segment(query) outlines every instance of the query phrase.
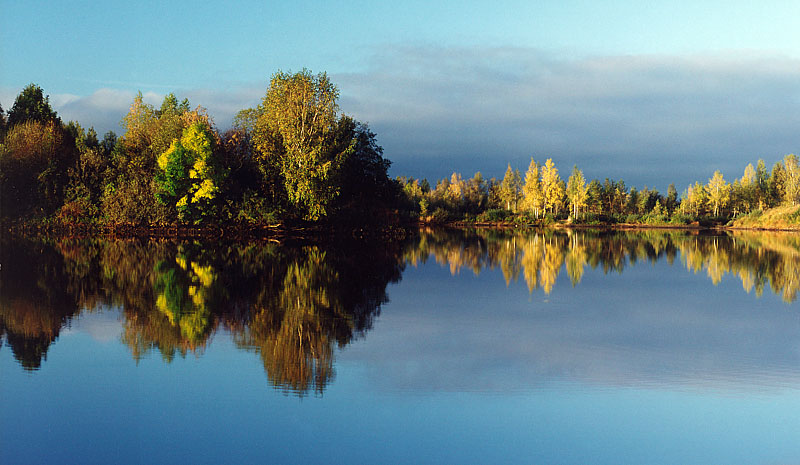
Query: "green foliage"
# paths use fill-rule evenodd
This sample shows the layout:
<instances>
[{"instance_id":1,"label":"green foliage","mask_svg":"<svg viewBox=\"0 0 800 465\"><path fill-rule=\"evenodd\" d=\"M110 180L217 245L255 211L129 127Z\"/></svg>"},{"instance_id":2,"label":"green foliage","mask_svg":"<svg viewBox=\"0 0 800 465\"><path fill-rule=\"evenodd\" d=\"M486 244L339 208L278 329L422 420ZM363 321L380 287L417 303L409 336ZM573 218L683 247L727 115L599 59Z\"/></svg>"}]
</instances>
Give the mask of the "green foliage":
<instances>
[{"instance_id":1,"label":"green foliage","mask_svg":"<svg viewBox=\"0 0 800 465\"><path fill-rule=\"evenodd\" d=\"M280 172L289 203L300 212L303 218L314 221L327 216L329 204L339 195L339 187L335 182L336 174L341 165L342 159L334 144L337 125L338 91L324 72L314 76L308 69L294 74L279 72L273 75L269 88L260 108L260 114L256 123L253 138L257 154L257 160L267 181L276 166ZM348 144L347 149L353 150Z\"/></svg>"},{"instance_id":2,"label":"green foliage","mask_svg":"<svg viewBox=\"0 0 800 465\"><path fill-rule=\"evenodd\" d=\"M477 216L477 221L482 222L498 222L506 220L510 214L508 210L502 209L490 209Z\"/></svg>"},{"instance_id":3,"label":"green foliage","mask_svg":"<svg viewBox=\"0 0 800 465\"><path fill-rule=\"evenodd\" d=\"M29 120L12 126L0 148L0 214L9 217L52 214L63 202L65 190L68 183L68 168L74 163L76 156L75 141L64 129L61 124L55 121L42 122L35 120Z\"/></svg>"},{"instance_id":4,"label":"green foliage","mask_svg":"<svg viewBox=\"0 0 800 465\"><path fill-rule=\"evenodd\" d=\"M31 83L23 89L21 93L17 96L13 105L8 114L8 127L12 127L18 124L28 122L37 122L45 124L51 121L60 122L56 113L49 104L49 96L45 96L41 87L35 84Z\"/></svg>"},{"instance_id":5,"label":"green foliage","mask_svg":"<svg viewBox=\"0 0 800 465\"><path fill-rule=\"evenodd\" d=\"M419 201L419 213L421 217L423 217L427 216L428 212L429 202L427 199L423 198Z\"/></svg>"},{"instance_id":6,"label":"green foliage","mask_svg":"<svg viewBox=\"0 0 800 465\"><path fill-rule=\"evenodd\" d=\"M258 223L274 224L278 222L279 211L274 210L268 200L251 190L247 190L244 194L236 213L235 220L239 222L250 224L260 224Z\"/></svg>"},{"instance_id":7,"label":"green foliage","mask_svg":"<svg viewBox=\"0 0 800 465\"><path fill-rule=\"evenodd\" d=\"M446 209L439 207L434 210L432 214L431 221L438 223L444 223L450 221L452 218L450 213Z\"/></svg>"},{"instance_id":8,"label":"green foliage","mask_svg":"<svg viewBox=\"0 0 800 465\"><path fill-rule=\"evenodd\" d=\"M227 172L220 166L214 154L214 136L210 129L201 122L196 122L183 131L182 137L173 141L169 149L158 158L159 171L155 178L159 189L156 193L156 198L163 204L167 204L176 208L179 220L197 222L214 214L213 205Z\"/></svg>"},{"instance_id":9,"label":"green foliage","mask_svg":"<svg viewBox=\"0 0 800 465\"><path fill-rule=\"evenodd\" d=\"M679 212L675 212L670 218L669 223L673 225L684 225L688 224L692 222L692 218L683 214Z\"/></svg>"}]
</instances>

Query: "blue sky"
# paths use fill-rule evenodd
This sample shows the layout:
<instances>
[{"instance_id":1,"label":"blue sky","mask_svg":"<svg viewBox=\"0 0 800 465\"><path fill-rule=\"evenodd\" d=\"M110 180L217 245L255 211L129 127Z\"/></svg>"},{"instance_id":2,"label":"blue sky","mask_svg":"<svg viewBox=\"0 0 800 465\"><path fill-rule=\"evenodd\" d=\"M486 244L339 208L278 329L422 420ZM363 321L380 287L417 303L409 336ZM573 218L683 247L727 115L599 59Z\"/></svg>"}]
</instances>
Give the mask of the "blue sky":
<instances>
[{"instance_id":1,"label":"blue sky","mask_svg":"<svg viewBox=\"0 0 800 465\"><path fill-rule=\"evenodd\" d=\"M469 177L478 169L488 176L501 176L507 162L524 171L531 156L541 161L551 156L564 173L575 163L591 178L624 178L629 185L665 187L674 180L680 189L693 180L705 181L718 168L730 179L740 175L745 165L763 157L769 166L787 153L800 151L800 27L800 2L677 1L309 2L112 2L108 1L16 2L0 0L0 103L8 110L20 89L32 81L42 86L61 116L98 129L119 131L118 124L138 89L154 104L170 91L208 108L221 130L226 128L237 110L258 104L270 77L277 69L327 71L340 89L342 110L371 125L393 166L392 173L441 178L456 170Z\"/></svg>"}]
</instances>

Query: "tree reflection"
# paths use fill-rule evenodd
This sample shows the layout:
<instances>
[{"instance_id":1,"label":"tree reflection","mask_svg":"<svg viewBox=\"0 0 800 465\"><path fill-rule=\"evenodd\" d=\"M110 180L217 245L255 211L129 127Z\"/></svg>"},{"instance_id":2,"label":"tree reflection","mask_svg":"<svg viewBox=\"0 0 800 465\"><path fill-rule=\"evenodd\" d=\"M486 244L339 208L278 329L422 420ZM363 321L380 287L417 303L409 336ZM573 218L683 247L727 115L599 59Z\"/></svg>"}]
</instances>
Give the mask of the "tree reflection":
<instances>
[{"instance_id":1,"label":"tree reflection","mask_svg":"<svg viewBox=\"0 0 800 465\"><path fill-rule=\"evenodd\" d=\"M62 330L79 312L81 308L74 295L68 291L69 285L68 276L65 272L64 258L52 245L35 243L27 241L14 244L4 240L0 245L0 337L4 337L14 356L25 370L35 370L40 368L50 346L57 338Z\"/></svg>"},{"instance_id":2,"label":"tree reflection","mask_svg":"<svg viewBox=\"0 0 800 465\"><path fill-rule=\"evenodd\" d=\"M768 288L788 302L795 302L800 284L800 237L791 234L742 232L710 236L680 231L623 232L568 230L517 231L424 229L407 244L304 244L287 246L270 243L206 243L195 241L139 240L61 240L39 241L4 238L0 246L0 350L9 348L24 370L38 370L59 333L82 312L108 307L120 309L123 341L136 363L154 353L168 363L186 355L200 356L220 329L231 336L237 347L258 355L272 387L295 394L322 393L335 376L335 352L368 332L387 299L386 285L400 280L404 265L417 266L432 259L454 274L471 271L478 276L484 268L499 271L507 285L524 279L529 292L553 293L563 268L572 286L578 286L589 269L620 273L638 263L674 262L677 257L688 271L706 275L714 286L728 277L740 280L744 291L760 295Z\"/></svg>"},{"instance_id":3,"label":"tree reflection","mask_svg":"<svg viewBox=\"0 0 800 465\"><path fill-rule=\"evenodd\" d=\"M604 273L615 272L622 273L627 266L642 262L655 263L663 258L671 265L679 255L687 269L696 273L704 271L715 286L728 274L739 278L745 291L754 290L759 297L767 285L786 302L795 302L800 285L800 237L790 233L738 232L727 234L700 234L696 232L655 230L633 231L549 230L520 232L499 230L478 229L474 230L421 230L417 246L405 251L405 261L412 266L426 262L430 256L438 263L449 267L453 275L466 268L478 274L484 268L500 268L507 285L518 280L522 276L530 292L540 289L546 294L551 294L563 266L573 286L579 285L587 266L593 269L601 269Z\"/></svg>"},{"instance_id":4,"label":"tree reflection","mask_svg":"<svg viewBox=\"0 0 800 465\"><path fill-rule=\"evenodd\" d=\"M0 344L7 344L25 369L37 369L62 328L81 312L110 305L121 309L122 339L137 362L155 351L167 364L177 357L200 356L220 327L226 329L240 348L258 353L271 384L277 388L302 395L308 392L321 393L334 376L334 352L367 332L387 300L386 285L401 278L402 265L396 245L387 248L383 244L328 247L322 245L283 247L272 244L215 244L213 248L195 241L179 242L152 240L70 240L58 242L15 241L2 244L0 311Z\"/></svg>"}]
</instances>

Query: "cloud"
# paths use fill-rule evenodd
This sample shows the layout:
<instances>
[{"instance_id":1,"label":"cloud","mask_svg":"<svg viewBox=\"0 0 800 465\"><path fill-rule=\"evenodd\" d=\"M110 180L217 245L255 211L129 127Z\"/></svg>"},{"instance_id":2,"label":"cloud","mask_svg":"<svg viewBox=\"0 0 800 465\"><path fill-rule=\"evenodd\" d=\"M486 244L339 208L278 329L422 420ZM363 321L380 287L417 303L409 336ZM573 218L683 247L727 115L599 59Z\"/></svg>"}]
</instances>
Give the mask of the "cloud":
<instances>
[{"instance_id":1,"label":"cloud","mask_svg":"<svg viewBox=\"0 0 800 465\"><path fill-rule=\"evenodd\" d=\"M470 174L478 169L489 175L502 175L507 161L524 171L531 156L541 160L550 156L566 172L576 163L591 177L623 177L629 185L647 183L663 188L672 180L680 186L723 169L729 178L740 174L746 164L761 157L771 162L800 147L800 135L796 130L800 121L800 60L777 57L761 57L753 53L686 56L620 56L561 59L532 48L402 48L385 49L366 72L334 76L343 91L342 105L345 110L371 123L395 168L395 173L443 177L455 169Z\"/></svg>"}]
</instances>

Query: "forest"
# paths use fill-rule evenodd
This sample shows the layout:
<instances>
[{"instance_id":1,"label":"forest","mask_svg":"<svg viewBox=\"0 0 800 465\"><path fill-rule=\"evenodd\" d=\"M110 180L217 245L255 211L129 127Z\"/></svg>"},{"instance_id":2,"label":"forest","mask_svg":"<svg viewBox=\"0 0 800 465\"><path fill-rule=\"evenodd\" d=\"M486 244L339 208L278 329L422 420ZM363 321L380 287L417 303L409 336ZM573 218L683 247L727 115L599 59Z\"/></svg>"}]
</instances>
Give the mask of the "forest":
<instances>
[{"instance_id":1,"label":"forest","mask_svg":"<svg viewBox=\"0 0 800 465\"><path fill-rule=\"evenodd\" d=\"M203 107L193 106L169 93L158 108L144 102L140 92L121 121L124 132L120 137L110 131L100 139L93 128L85 129L77 122L62 122L41 88L32 83L20 93L7 115L0 110L0 215L4 220L72 225L165 225L313 223L340 224L385 220L386 212L394 211L402 194L397 183L388 178L389 164L369 127L338 111L338 91L324 73L314 75L306 70L292 74L276 72L259 107L239 111L232 128L221 132Z\"/></svg>"},{"instance_id":2,"label":"forest","mask_svg":"<svg viewBox=\"0 0 800 465\"><path fill-rule=\"evenodd\" d=\"M459 172L432 185L428 180L388 176L389 162L370 127L339 111L338 90L326 74L305 70L295 73L275 72L259 106L239 111L230 129L221 131L206 110L168 93L159 107L145 103L139 92L121 122L124 132L119 136L111 131L100 138L93 128L85 129L76 121L62 122L39 86L30 83L18 96L7 114L0 105L0 221L13 223L112 228L123 225L154 227L169 225L261 226L278 224L363 226L371 224L463 222L467 223L568 224L721 225L792 228L800 227L800 166L797 155L787 155L769 169L763 160L745 167L742 176L730 182L717 170L706 183L696 182L679 194L673 183L664 195L655 189L630 187L622 180L588 180L576 165L565 181L550 157L541 164L532 158L524 176L509 164L502 180L484 178L480 172L465 180Z\"/></svg>"}]
</instances>

